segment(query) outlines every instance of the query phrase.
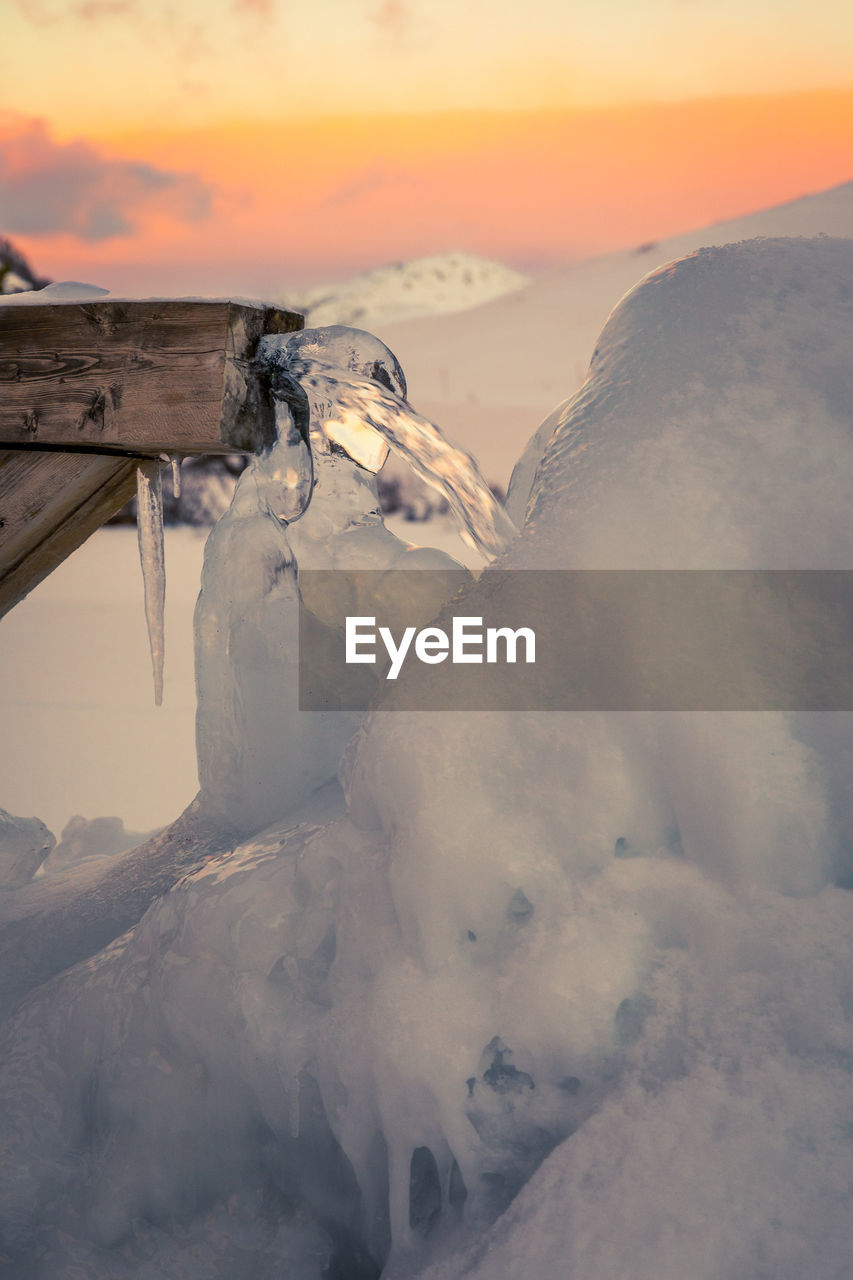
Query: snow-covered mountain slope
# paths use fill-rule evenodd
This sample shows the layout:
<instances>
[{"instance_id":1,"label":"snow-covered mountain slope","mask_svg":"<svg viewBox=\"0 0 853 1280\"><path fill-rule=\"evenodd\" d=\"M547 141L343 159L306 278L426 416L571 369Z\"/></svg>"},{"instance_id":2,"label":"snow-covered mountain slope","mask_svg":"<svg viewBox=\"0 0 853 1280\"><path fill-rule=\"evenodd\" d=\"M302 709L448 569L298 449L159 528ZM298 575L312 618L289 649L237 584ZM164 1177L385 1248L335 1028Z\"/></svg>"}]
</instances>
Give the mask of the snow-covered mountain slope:
<instances>
[{"instance_id":1,"label":"snow-covered mountain slope","mask_svg":"<svg viewBox=\"0 0 853 1280\"><path fill-rule=\"evenodd\" d=\"M582 383L598 336L609 313L622 296L648 272L695 249L762 236L853 236L853 182L780 206L690 232L671 239L567 266L536 279L523 289L461 314L375 325L374 331L394 350L406 372L410 402L476 456L487 479L505 485L517 456L546 413Z\"/></svg>"},{"instance_id":2,"label":"snow-covered mountain slope","mask_svg":"<svg viewBox=\"0 0 853 1280\"><path fill-rule=\"evenodd\" d=\"M463 251L452 251L376 268L339 283L322 284L287 298L287 303L305 314L308 326L343 324L370 329L393 321L425 315L445 315L469 309L518 290L528 283L527 277L507 266Z\"/></svg>"}]
</instances>

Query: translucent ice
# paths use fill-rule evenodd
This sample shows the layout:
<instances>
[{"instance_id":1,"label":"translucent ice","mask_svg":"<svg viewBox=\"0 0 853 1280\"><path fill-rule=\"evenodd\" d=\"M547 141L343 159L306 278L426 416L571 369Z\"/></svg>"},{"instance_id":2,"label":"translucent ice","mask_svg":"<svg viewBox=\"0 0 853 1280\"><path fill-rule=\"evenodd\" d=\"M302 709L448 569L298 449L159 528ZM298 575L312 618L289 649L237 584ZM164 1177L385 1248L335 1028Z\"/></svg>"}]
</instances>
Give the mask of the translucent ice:
<instances>
[{"instance_id":1,"label":"translucent ice","mask_svg":"<svg viewBox=\"0 0 853 1280\"><path fill-rule=\"evenodd\" d=\"M202 796L210 813L220 817L224 825L243 829L256 827L285 811L292 799L310 793L319 782L311 781L319 767L322 782L334 774L335 762L323 763L328 754L319 725L311 727L297 717L298 596L295 561L287 537L287 520L296 517L310 498L313 474L308 442L298 429L287 402L276 400L277 443L252 461L239 478L229 510L214 527L206 543L201 589L195 616L197 708L197 750Z\"/></svg>"},{"instance_id":2,"label":"translucent ice","mask_svg":"<svg viewBox=\"0 0 853 1280\"><path fill-rule=\"evenodd\" d=\"M176 456L171 456L169 460L171 469L172 486L173 498L178 499L181 495L181 474L180 470L181 460Z\"/></svg>"},{"instance_id":3,"label":"translucent ice","mask_svg":"<svg viewBox=\"0 0 853 1280\"><path fill-rule=\"evenodd\" d=\"M504 549L516 532L514 525L481 476L471 455L448 444L437 427L393 394L356 375L348 375L320 361L299 359L291 362L293 372L318 405L325 405L333 439L339 438L353 419L374 429L409 462L416 474L444 496L473 543L488 556L494 556Z\"/></svg>"},{"instance_id":4,"label":"translucent ice","mask_svg":"<svg viewBox=\"0 0 853 1280\"><path fill-rule=\"evenodd\" d=\"M490 557L501 551L514 536L516 528L483 479L473 457L449 444L436 425L415 412L406 401L407 389L403 373L393 354L373 336L344 326L332 326L264 340L261 351L294 378L308 396L315 432L325 438L325 452L334 444L368 470L379 471L390 445L410 464L416 474L445 497L471 542Z\"/></svg>"},{"instance_id":5,"label":"translucent ice","mask_svg":"<svg viewBox=\"0 0 853 1280\"><path fill-rule=\"evenodd\" d=\"M206 812L226 826L245 832L259 828L305 800L314 790L336 777L340 756L362 717L346 712L300 713L298 707L299 568L394 568L402 565L459 568L448 556L410 548L383 526L374 474L325 433L326 412L310 401L293 371L287 336L265 341L275 395L278 438L273 448L253 460L240 477L229 512L217 523L208 541L196 618L197 748L202 797ZM381 376L388 367L399 387L406 387L392 355L376 338L353 330L344 330L334 356ZM379 460L369 436L382 440L366 423L351 446L364 458ZM323 601L311 598L304 601L323 627ZM310 331L294 336L305 344L318 341Z\"/></svg>"}]
</instances>

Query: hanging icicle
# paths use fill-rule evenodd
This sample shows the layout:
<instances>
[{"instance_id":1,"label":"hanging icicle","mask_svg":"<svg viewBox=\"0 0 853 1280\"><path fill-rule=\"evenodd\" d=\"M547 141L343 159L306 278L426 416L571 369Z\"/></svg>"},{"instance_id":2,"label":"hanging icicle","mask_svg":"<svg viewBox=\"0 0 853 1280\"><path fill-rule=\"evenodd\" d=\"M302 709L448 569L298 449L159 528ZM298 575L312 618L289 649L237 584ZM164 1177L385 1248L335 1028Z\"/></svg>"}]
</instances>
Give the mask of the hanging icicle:
<instances>
[{"instance_id":1,"label":"hanging icicle","mask_svg":"<svg viewBox=\"0 0 853 1280\"><path fill-rule=\"evenodd\" d=\"M137 524L140 561L143 575L145 608L153 670L155 705L161 706L163 693L165 576L162 493L159 461L137 468Z\"/></svg>"},{"instance_id":2,"label":"hanging icicle","mask_svg":"<svg viewBox=\"0 0 853 1280\"><path fill-rule=\"evenodd\" d=\"M172 493L175 500L179 499L181 494L181 483L180 468L182 459L177 455L171 455L164 452L159 455L161 461L169 465L171 469L171 473Z\"/></svg>"},{"instance_id":3,"label":"hanging icicle","mask_svg":"<svg viewBox=\"0 0 853 1280\"><path fill-rule=\"evenodd\" d=\"M173 497L176 501L180 496L181 492L181 485L180 468L182 460L178 455L174 455L163 452L159 456L161 461L169 465L171 469L171 480Z\"/></svg>"}]
</instances>

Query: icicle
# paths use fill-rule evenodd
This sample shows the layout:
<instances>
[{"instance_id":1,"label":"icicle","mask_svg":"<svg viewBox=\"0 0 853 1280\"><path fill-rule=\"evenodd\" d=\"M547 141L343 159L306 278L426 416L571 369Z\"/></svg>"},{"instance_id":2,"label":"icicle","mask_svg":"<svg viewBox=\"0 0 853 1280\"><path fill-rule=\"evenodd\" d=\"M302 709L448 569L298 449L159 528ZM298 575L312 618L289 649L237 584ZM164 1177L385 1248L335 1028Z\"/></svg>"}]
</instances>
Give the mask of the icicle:
<instances>
[{"instance_id":1,"label":"icicle","mask_svg":"<svg viewBox=\"0 0 853 1280\"><path fill-rule=\"evenodd\" d=\"M176 455L170 455L166 453L160 453L160 460L170 465L171 469L171 477L173 498L176 500L180 498L181 492L181 479L180 474L181 458Z\"/></svg>"},{"instance_id":2,"label":"icicle","mask_svg":"<svg viewBox=\"0 0 853 1280\"><path fill-rule=\"evenodd\" d=\"M139 552L144 584L144 598L154 681L155 705L161 706L163 691L165 577L162 495L159 462L137 468L137 521Z\"/></svg>"}]
</instances>

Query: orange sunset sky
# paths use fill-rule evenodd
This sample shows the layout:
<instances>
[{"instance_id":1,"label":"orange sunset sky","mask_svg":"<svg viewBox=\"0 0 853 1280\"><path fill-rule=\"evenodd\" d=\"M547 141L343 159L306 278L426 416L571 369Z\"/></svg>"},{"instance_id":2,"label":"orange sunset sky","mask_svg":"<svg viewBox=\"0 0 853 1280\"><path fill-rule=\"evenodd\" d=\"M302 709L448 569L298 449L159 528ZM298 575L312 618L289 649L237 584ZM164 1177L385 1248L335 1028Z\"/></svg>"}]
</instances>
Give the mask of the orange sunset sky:
<instances>
[{"instance_id":1,"label":"orange sunset sky","mask_svg":"<svg viewBox=\"0 0 853 1280\"><path fill-rule=\"evenodd\" d=\"M588 0L311 0L5 0L4 40L0 57L0 228L27 252L37 269L53 277L89 280L125 292L269 294L419 254L461 247L531 270L673 234L853 179L853 20L848 0Z\"/></svg>"}]
</instances>

